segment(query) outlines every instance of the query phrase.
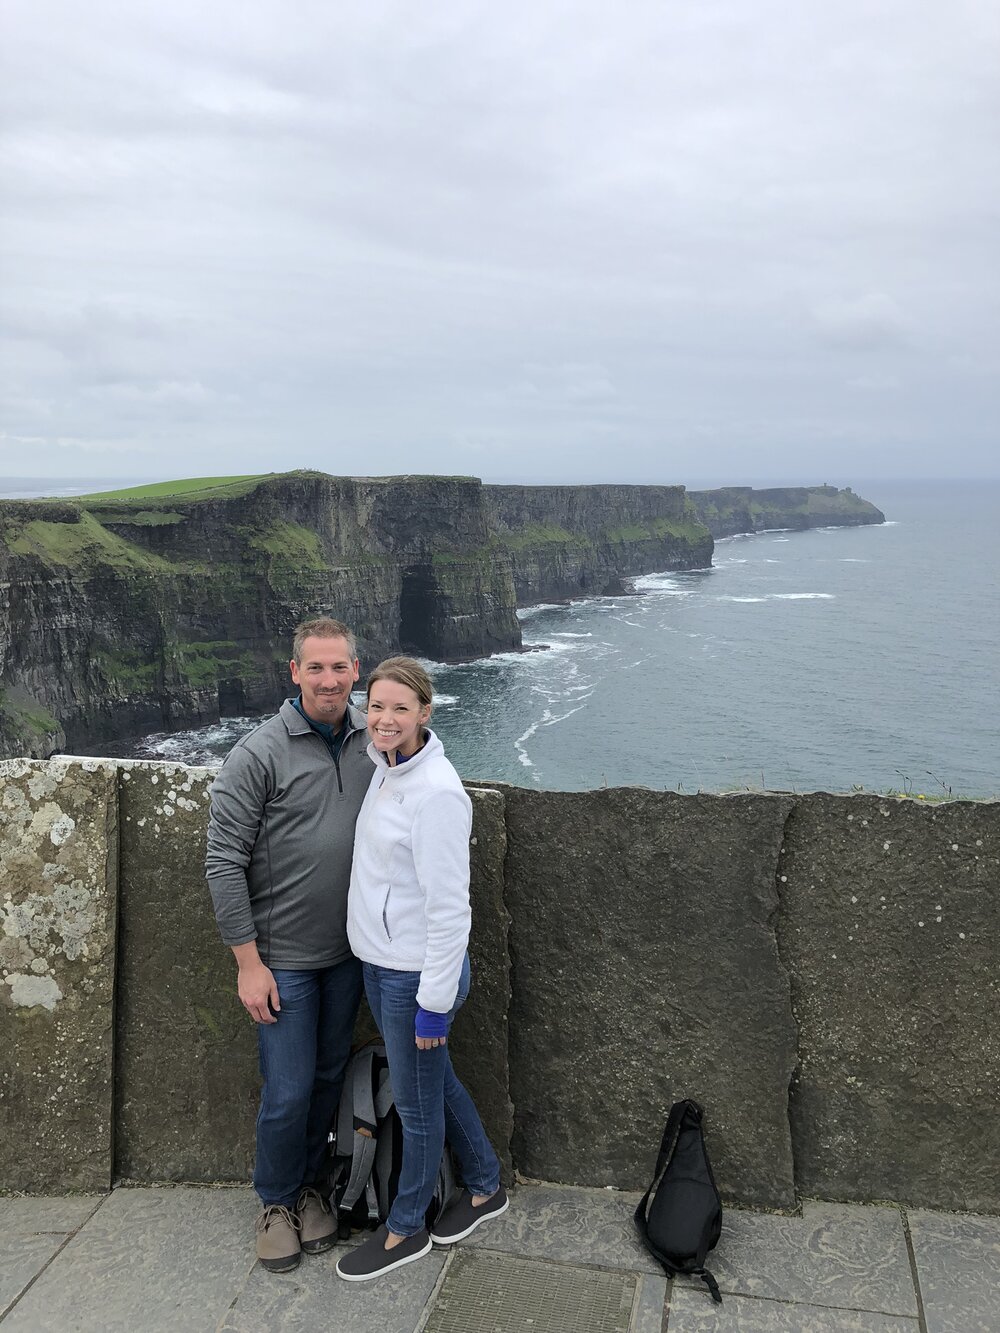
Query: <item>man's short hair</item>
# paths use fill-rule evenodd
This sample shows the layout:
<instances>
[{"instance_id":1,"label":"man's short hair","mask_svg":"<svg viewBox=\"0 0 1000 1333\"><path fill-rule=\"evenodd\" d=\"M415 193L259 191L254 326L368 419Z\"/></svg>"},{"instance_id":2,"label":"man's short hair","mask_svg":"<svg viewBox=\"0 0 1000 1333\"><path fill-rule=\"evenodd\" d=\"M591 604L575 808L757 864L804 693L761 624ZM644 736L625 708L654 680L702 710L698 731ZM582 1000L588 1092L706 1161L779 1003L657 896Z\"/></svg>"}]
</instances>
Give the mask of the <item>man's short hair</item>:
<instances>
[{"instance_id":1,"label":"man's short hair","mask_svg":"<svg viewBox=\"0 0 1000 1333\"><path fill-rule=\"evenodd\" d=\"M301 665L302 647L307 637L329 638L341 637L346 640L352 662L358 657L356 639L352 631L341 621L328 617L318 617L303 622L297 626L294 632L292 648L292 656L297 665Z\"/></svg>"}]
</instances>

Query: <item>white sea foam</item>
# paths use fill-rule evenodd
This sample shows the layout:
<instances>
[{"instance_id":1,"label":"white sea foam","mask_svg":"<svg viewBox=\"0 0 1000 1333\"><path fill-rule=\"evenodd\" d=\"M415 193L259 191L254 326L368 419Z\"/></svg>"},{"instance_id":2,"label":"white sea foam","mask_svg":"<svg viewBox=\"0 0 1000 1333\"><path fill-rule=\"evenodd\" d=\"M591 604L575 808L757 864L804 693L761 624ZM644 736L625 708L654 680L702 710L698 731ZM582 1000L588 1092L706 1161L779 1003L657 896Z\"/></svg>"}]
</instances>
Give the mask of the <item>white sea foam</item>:
<instances>
[{"instance_id":1,"label":"white sea foam","mask_svg":"<svg viewBox=\"0 0 1000 1333\"><path fill-rule=\"evenodd\" d=\"M543 640L534 641L524 640L524 647L533 650L527 656L535 656L546 653L562 653L574 651L575 645L571 642L566 642L553 635ZM512 657L522 657L524 654L499 654L490 660L506 660Z\"/></svg>"},{"instance_id":2,"label":"white sea foam","mask_svg":"<svg viewBox=\"0 0 1000 1333\"><path fill-rule=\"evenodd\" d=\"M792 600L825 599L831 600L835 598L835 594L810 592L808 593L783 593L769 594L769 597L778 600Z\"/></svg>"},{"instance_id":3,"label":"white sea foam","mask_svg":"<svg viewBox=\"0 0 1000 1333\"><path fill-rule=\"evenodd\" d=\"M593 632L573 632L565 631L563 632L553 632L547 637L556 638L565 638L576 639L593 638Z\"/></svg>"},{"instance_id":4,"label":"white sea foam","mask_svg":"<svg viewBox=\"0 0 1000 1333\"><path fill-rule=\"evenodd\" d=\"M684 596L691 595L692 590L679 585L675 576L667 573L654 573L634 578L633 584L637 592L649 593L653 592Z\"/></svg>"},{"instance_id":5,"label":"white sea foam","mask_svg":"<svg viewBox=\"0 0 1000 1333\"><path fill-rule=\"evenodd\" d=\"M547 611L567 608L565 603L556 604L546 603L541 603L525 607L517 608L516 615L519 620L524 620Z\"/></svg>"},{"instance_id":6,"label":"white sea foam","mask_svg":"<svg viewBox=\"0 0 1000 1333\"><path fill-rule=\"evenodd\" d=\"M446 707L456 705L459 701L459 697L454 695L442 694L435 693L433 696L433 703L435 707Z\"/></svg>"},{"instance_id":7,"label":"white sea foam","mask_svg":"<svg viewBox=\"0 0 1000 1333\"><path fill-rule=\"evenodd\" d=\"M527 752L524 744L542 727L552 726L564 721L586 707L583 699L567 711L557 716L553 715L550 709L546 708L540 717L529 726L514 742L514 747L518 753L518 761L527 768L535 768L534 764Z\"/></svg>"},{"instance_id":8,"label":"white sea foam","mask_svg":"<svg viewBox=\"0 0 1000 1333\"><path fill-rule=\"evenodd\" d=\"M749 596L734 596L724 595L719 597L715 600L730 602L743 603L757 603L767 600L765 597Z\"/></svg>"},{"instance_id":9,"label":"white sea foam","mask_svg":"<svg viewBox=\"0 0 1000 1333\"><path fill-rule=\"evenodd\" d=\"M157 757L166 761L181 762L190 765L214 765L220 763L225 753L243 737L260 725L262 717L228 717L202 728L186 730L174 733L156 733L145 737L142 742L144 757Z\"/></svg>"}]
</instances>

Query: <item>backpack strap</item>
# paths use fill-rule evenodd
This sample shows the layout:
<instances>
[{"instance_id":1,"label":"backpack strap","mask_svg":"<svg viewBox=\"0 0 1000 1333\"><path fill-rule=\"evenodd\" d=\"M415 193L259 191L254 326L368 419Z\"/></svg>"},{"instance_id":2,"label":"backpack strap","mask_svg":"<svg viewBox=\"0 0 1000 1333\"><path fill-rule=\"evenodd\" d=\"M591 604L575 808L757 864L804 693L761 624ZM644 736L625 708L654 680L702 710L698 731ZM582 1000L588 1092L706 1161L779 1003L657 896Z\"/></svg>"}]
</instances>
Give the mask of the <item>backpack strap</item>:
<instances>
[{"instance_id":1,"label":"backpack strap","mask_svg":"<svg viewBox=\"0 0 1000 1333\"><path fill-rule=\"evenodd\" d=\"M388 1068L387 1066L381 1071L378 1091L374 1101L374 1110L377 1122L380 1124L394 1103L394 1096Z\"/></svg>"},{"instance_id":2,"label":"backpack strap","mask_svg":"<svg viewBox=\"0 0 1000 1333\"><path fill-rule=\"evenodd\" d=\"M650 1198L659 1184L669 1160L672 1150L680 1131L681 1123L688 1106L696 1107L700 1117L700 1109L695 1102L683 1101L672 1104L663 1133L655 1167L652 1181L636 1210L635 1220L648 1244L647 1215L647 1206Z\"/></svg>"},{"instance_id":3,"label":"backpack strap","mask_svg":"<svg viewBox=\"0 0 1000 1333\"><path fill-rule=\"evenodd\" d=\"M352 1142L351 1173L340 1202L340 1208L346 1211L352 1208L368 1185L375 1157L377 1125L375 1100L372 1089L372 1065L378 1048L371 1046L362 1050L352 1061L344 1089L338 1121L338 1147L343 1150L349 1140L339 1138L342 1132L349 1134ZM370 1132L361 1133L362 1128Z\"/></svg>"}]
</instances>

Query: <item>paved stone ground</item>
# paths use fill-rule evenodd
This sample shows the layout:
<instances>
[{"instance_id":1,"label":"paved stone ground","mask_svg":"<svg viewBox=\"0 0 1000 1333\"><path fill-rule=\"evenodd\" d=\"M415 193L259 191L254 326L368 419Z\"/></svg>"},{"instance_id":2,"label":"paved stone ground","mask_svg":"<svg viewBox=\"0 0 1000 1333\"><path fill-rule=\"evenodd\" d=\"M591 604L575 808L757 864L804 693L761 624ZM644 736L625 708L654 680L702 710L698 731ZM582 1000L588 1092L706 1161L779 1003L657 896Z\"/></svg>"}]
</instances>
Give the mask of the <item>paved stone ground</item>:
<instances>
[{"instance_id":1,"label":"paved stone ground","mask_svg":"<svg viewBox=\"0 0 1000 1333\"><path fill-rule=\"evenodd\" d=\"M666 1280L635 1239L630 1216L638 1196L609 1191L522 1184L513 1196L510 1211L450 1252L441 1250L372 1284L346 1284L334 1275L335 1252L304 1260L290 1276L268 1275L253 1262L251 1233L256 1204L249 1189L196 1187L120 1188L106 1196L0 1199L0 1333L314 1333L511 1333L817 1333L1000 1333L1000 1218L806 1202L800 1218L729 1211L712 1265L725 1298L716 1308L701 1284Z\"/></svg>"}]
</instances>

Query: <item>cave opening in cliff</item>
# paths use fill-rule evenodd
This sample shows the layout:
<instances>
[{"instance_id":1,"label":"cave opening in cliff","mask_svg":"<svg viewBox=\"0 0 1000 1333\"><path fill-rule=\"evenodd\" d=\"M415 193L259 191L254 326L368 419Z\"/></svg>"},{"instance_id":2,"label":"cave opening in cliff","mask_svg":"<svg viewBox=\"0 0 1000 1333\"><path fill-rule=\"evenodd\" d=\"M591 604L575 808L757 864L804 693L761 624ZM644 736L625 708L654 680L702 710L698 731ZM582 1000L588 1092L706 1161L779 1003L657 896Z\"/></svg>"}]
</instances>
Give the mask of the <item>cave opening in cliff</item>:
<instances>
[{"instance_id":1,"label":"cave opening in cliff","mask_svg":"<svg viewBox=\"0 0 1000 1333\"><path fill-rule=\"evenodd\" d=\"M434 629L436 618L437 587L432 569L426 566L414 566L403 571L400 601L400 616L399 639L402 649L407 652L433 654L438 650L437 636Z\"/></svg>"},{"instance_id":2,"label":"cave opening in cliff","mask_svg":"<svg viewBox=\"0 0 1000 1333\"><path fill-rule=\"evenodd\" d=\"M233 717L244 716L248 712L242 679L232 679L220 680L218 684L218 711L220 717Z\"/></svg>"}]
</instances>

